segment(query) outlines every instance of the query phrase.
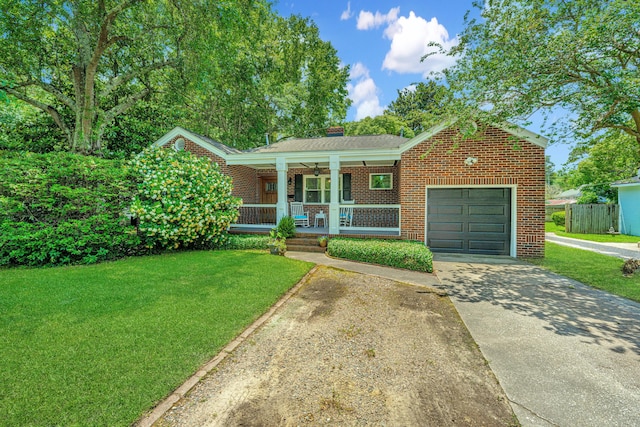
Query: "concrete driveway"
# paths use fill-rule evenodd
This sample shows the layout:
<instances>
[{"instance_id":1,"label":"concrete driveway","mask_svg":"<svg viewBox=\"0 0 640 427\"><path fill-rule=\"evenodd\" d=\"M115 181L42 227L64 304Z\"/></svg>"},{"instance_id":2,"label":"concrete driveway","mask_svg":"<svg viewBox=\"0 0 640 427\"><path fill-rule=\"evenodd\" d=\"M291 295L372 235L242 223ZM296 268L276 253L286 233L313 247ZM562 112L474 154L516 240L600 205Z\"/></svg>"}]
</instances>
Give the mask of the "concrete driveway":
<instances>
[{"instance_id":1,"label":"concrete driveway","mask_svg":"<svg viewBox=\"0 0 640 427\"><path fill-rule=\"evenodd\" d=\"M498 378L523 426L625 426L640 425L640 304L599 291L532 265L509 258L463 256L436 254L434 265L442 287L448 291L457 310Z\"/></svg>"}]
</instances>

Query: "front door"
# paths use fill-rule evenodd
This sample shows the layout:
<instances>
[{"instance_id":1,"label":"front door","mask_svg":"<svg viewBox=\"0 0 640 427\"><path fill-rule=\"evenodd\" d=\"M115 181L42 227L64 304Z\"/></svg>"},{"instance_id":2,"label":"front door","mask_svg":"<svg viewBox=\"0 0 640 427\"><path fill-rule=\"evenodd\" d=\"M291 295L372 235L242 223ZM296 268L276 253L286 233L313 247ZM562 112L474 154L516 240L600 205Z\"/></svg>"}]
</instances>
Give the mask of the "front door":
<instances>
[{"instance_id":1,"label":"front door","mask_svg":"<svg viewBox=\"0 0 640 427\"><path fill-rule=\"evenodd\" d=\"M278 199L277 194L277 177L261 177L261 185L260 204L277 204ZM276 223L276 209L270 208L263 208L260 213L260 221L263 223Z\"/></svg>"}]
</instances>

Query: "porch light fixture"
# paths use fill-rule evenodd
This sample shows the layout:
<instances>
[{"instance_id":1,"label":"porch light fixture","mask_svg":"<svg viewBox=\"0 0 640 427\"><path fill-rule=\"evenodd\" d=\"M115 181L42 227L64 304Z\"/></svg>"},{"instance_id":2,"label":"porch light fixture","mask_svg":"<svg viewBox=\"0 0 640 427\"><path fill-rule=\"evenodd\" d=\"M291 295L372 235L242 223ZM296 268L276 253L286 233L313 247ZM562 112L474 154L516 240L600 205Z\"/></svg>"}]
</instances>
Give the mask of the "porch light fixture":
<instances>
[{"instance_id":1,"label":"porch light fixture","mask_svg":"<svg viewBox=\"0 0 640 427\"><path fill-rule=\"evenodd\" d=\"M475 157L469 157L464 160L464 164L468 166L471 166L477 163L478 161L479 160Z\"/></svg>"},{"instance_id":2,"label":"porch light fixture","mask_svg":"<svg viewBox=\"0 0 640 427\"><path fill-rule=\"evenodd\" d=\"M319 168L318 167L318 163L315 163L314 174L314 176L319 176L320 172Z\"/></svg>"},{"instance_id":3,"label":"porch light fixture","mask_svg":"<svg viewBox=\"0 0 640 427\"><path fill-rule=\"evenodd\" d=\"M289 177L287 183L288 181L288 185L291 185L292 183L292 179L293 178Z\"/></svg>"}]
</instances>

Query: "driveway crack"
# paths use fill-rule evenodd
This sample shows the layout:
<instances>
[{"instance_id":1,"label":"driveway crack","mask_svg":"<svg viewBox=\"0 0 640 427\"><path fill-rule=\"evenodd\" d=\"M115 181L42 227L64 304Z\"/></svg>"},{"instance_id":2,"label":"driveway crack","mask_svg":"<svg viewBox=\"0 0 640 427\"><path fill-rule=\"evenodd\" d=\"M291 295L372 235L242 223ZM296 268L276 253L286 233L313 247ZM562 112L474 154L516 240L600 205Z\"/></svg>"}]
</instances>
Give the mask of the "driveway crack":
<instances>
[{"instance_id":1,"label":"driveway crack","mask_svg":"<svg viewBox=\"0 0 640 427\"><path fill-rule=\"evenodd\" d=\"M557 424L550 420L540 415L534 411L527 407L509 398L508 399L512 406L516 406L521 409L525 411L534 417L545 422L549 424L549 426L559 427L559 424Z\"/></svg>"}]
</instances>

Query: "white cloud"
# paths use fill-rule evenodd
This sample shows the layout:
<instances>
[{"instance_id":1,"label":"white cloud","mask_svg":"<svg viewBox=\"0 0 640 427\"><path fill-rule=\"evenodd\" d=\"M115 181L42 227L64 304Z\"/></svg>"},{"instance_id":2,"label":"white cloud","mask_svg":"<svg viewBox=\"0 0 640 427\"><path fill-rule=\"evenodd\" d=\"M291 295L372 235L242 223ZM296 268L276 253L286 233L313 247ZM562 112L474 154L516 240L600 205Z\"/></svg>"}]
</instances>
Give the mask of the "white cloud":
<instances>
[{"instance_id":1,"label":"white cloud","mask_svg":"<svg viewBox=\"0 0 640 427\"><path fill-rule=\"evenodd\" d=\"M350 74L351 81L348 85L349 97L351 99L356 110L355 120L360 120L368 116L373 117L383 114L384 108L380 104L378 96L378 89L374 81L370 76L368 68L361 63L356 63L352 68Z\"/></svg>"},{"instance_id":2,"label":"white cloud","mask_svg":"<svg viewBox=\"0 0 640 427\"><path fill-rule=\"evenodd\" d=\"M390 23L384 31L384 36L391 40L391 46L383 62L382 69L403 73L421 73L425 78L431 71L440 71L456 62L453 58L440 54L431 55L422 62L419 60L426 54L434 51L438 48L427 46L432 41L440 44L446 49L453 47L458 43L457 37L450 38L447 30L434 16L429 22L411 11L408 17L401 17Z\"/></svg>"},{"instance_id":3,"label":"white cloud","mask_svg":"<svg viewBox=\"0 0 640 427\"><path fill-rule=\"evenodd\" d=\"M388 14L382 14L378 11L376 11L375 16L372 12L361 10L357 19L357 29L362 30L368 30L374 28L378 28L385 24L391 24L397 20L400 8L396 7L389 10Z\"/></svg>"},{"instance_id":4,"label":"white cloud","mask_svg":"<svg viewBox=\"0 0 640 427\"><path fill-rule=\"evenodd\" d=\"M350 0L347 4L347 9L344 11L343 11L341 15L340 20L346 20L350 19L353 15L353 14L350 7Z\"/></svg>"}]
</instances>

